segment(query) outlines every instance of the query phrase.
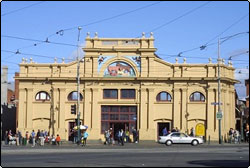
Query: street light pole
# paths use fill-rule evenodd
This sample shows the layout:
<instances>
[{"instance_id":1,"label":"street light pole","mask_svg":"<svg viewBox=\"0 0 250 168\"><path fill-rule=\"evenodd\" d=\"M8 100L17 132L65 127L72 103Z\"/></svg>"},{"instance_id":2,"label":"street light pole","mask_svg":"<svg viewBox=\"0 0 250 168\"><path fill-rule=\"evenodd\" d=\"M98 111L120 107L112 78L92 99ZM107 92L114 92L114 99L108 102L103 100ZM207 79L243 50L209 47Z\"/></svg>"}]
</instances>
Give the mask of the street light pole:
<instances>
[{"instance_id":1,"label":"street light pole","mask_svg":"<svg viewBox=\"0 0 250 168\"><path fill-rule=\"evenodd\" d=\"M220 80L220 64L221 60L220 55L220 39L218 39L218 61L217 59L218 63L218 112L222 117L221 104L221 95ZM219 144L222 144L221 133L221 122L222 118L218 118L219 126Z\"/></svg>"},{"instance_id":2,"label":"street light pole","mask_svg":"<svg viewBox=\"0 0 250 168\"><path fill-rule=\"evenodd\" d=\"M78 130L77 128L78 132L78 145L80 142L80 113L79 109L80 101L80 77L79 73L80 67L80 63L78 49L79 51L79 44L80 32L82 28L80 27L78 27L78 35L77 50L77 126Z\"/></svg>"}]
</instances>

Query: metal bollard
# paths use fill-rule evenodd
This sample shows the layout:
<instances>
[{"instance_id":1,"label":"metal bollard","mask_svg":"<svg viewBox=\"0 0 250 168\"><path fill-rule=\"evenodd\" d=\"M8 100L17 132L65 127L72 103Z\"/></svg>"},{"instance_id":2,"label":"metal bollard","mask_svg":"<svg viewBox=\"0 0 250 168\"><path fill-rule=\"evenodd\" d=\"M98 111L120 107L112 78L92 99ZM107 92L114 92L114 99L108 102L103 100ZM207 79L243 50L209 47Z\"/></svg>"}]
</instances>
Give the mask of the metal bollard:
<instances>
[{"instance_id":1,"label":"metal bollard","mask_svg":"<svg viewBox=\"0 0 250 168\"><path fill-rule=\"evenodd\" d=\"M209 134L208 144L210 144L210 136Z\"/></svg>"}]
</instances>

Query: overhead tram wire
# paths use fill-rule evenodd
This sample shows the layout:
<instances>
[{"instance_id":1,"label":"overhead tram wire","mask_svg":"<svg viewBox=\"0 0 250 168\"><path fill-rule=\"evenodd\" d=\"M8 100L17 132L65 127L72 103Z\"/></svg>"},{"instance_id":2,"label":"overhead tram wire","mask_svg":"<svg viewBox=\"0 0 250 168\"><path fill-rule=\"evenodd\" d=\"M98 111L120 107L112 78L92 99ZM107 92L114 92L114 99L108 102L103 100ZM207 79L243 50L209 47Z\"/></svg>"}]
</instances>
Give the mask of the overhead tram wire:
<instances>
[{"instance_id":1,"label":"overhead tram wire","mask_svg":"<svg viewBox=\"0 0 250 168\"><path fill-rule=\"evenodd\" d=\"M102 19L92 22L82 25L81 24L80 27L84 27L95 24L103 22L109 20L119 17L135 12L141 10L155 5L161 3L165 1L158 1L160 2L156 2L142 7L134 9L130 11L124 12L117 15ZM79 26L74 26L74 27L63 29L56 32L56 34L63 33L63 32L75 29L77 29ZM53 35L52 33L51 37Z\"/></svg>"},{"instance_id":2,"label":"overhead tram wire","mask_svg":"<svg viewBox=\"0 0 250 168\"><path fill-rule=\"evenodd\" d=\"M150 33L153 32L154 32L162 28L163 27L164 27L178 20L183 17L188 15L201 8L207 5L213 1L209 1L205 3L185 13L165 23L159 26L154 28L150 31L146 32L145 35ZM138 36L133 39L137 39L141 37L139 36Z\"/></svg>"},{"instance_id":3,"label":"overhead tram wire","mask_svg":"<svg viewBox=\"0 0 250 168\"><path fill-rule=\"evenodd\" d=\"M48 40L48 38L45 39L47 40L42 41L44 40L40 40L25 38L20 37L5 35L0 36L3 37L16 39L29 41L33 41L43 43L49 43L58 45L62 45L75 47L78 45L63 43L53 42Z\"/></svg>"},{"instance_id":4,"label":"overhead tram wire","mask_svg":"<svg viewBox=\"0 0 250 168\"><path fill-rule=\"evenodd\" d=\"M227 31L235 25L239 23L242 20L249 15L249 13L245 15L228 27L222 32L207 42L206 43L205 45L201 45L201 46L186 50L178 53L177 55L178 57L182 57L181 54L184 54L182 53L193 51L198 49L203 50L208 46L211 46L217 44L217 42L211 43L210 42L217 38ZM158 28L153 29L150 31L144 34L149 34L147 33L155 31L159 29L160 29L160 28L165 26L180 18L184 16L185 14L182 15L162 25L157 27ZM240 35L241 34L249 33L249 31L247 32L243 32L235 34L231 36L225 37L223 38L226 38L222 43L228 40L229 38ZM209 3L206 3L202 5L186 13L188 14L208 4ZM140 37L135 37L138 38Z\"/></svg>"},{"instance_id":5,"label":"overhead tram wire","mask_svg":"<svg viewBox=\"0 0 250 168\"><path fill-rule=\"evenodd\" d=\"M25 9L39 4L46 2L47 1L41 1L43 2L39 2L34 4L28 5L30 6L23 7L19 9L13 10L14 11L7 12L1 15L1 16L5 16L12 13Z\"/></svg>"},{"instance_id":6,"label":"overhead tram wire","mask_svg":"<svg viewBox=\"0 0 250 168\"><path fill-rule=\"evenodd\" d=\"M182 51L175 55L176 54L169 55L171 54L167 55L169 54L158 54L161 55L165 55L171 57L181 57L192 58L187 56L181 55L184 53L192 51L199 49L202 50L206 48L207 46L211 46L217 44L217 42L212 42L214 43L207 44L205 47L204 45L199 47L197 47L190 49ZM228 40L233 38L230 37L235 37L239 35L245 34L249 34L249 31L245 31L247 32L242 32L231 35L226 37L222 37L221 39L225 39L225 40L221 42L224 42ZM201 57L200 57L201 59L203 58ZM216 59L217 61L217 58Z\"/></svg>"},{"instance_id":7,"label":"overhead tram wire","mask_svg":"<svg viewBox=\"0 0 250 168\"><path fill-rule=\"evenodd\" d=\"M163 27L164 27L178 20L183 17L188 15L205 6L212 2L213 1L209 1L205 3L187 12L169 21L159 26L154 28L150 31L149 31L144 34L149 34L150 32L154 32L162 28Z\"/></svg>"},{"instance_id":8,"label":"overhead tram wire","mask_svg":"<svg viewBox=\"0 0 250 168\"><path fill-rule=\"evenodd\" d=\"M4 50L0 50L3 52L11 53L23 55L27 55L36 57L40 57L53 59L58 58L56 59L61 59L73 61L75 59L70 59L58 57L54 57L41 55L35 54L26 53L18 52L18 53L14 51Z\"/></svg>"},{"instance_id":9,"label":"overhead tram wire","mask_svg":"<svg viewBox=\"0 0 250 168\"><path fill-rule=\"evenodd\" d=\"M235 25L237 24L242 20L248 16L249 16L249 13L247 13L247 14L243 16L235 22L232 24L219 34L214 37L207 42L206 43L204 46L208 45L207 44L221 36L223 34Z\"/></svg>"},{"instance_id":10,"label":"overhead tram wire","mask_svg":"<svg viewBox=\"0 0 250 168\"><path fill-rule=\"evenodd\" d=\"M91 25L103 22L109 20L128 14L144 9L158 4L164 2L162 1L158 1L160 2L156 2L139 8L137 8L133 10L121 13L117 15L113 16L103 19L101 19L97 21L91 22L81 26L81 27L85 27ZM60 34L58 35L63 36L65 31L67 31L75 29L79 27L78 25L77 27L75 27L63 29L60 30L55 33L49 35L46 39L48 39L53 36ZM32 45L27 46L19 48L19 49L32 47L35 46L39 45L46 42L46 41L37 40L38 42L40 41L40 43L36 43ZM71 45L75 47L77 45ZM49 42L52 44L53 44L53 42ZM45 0L44 2L46 2Z\"/></svg>"}]
</instances>

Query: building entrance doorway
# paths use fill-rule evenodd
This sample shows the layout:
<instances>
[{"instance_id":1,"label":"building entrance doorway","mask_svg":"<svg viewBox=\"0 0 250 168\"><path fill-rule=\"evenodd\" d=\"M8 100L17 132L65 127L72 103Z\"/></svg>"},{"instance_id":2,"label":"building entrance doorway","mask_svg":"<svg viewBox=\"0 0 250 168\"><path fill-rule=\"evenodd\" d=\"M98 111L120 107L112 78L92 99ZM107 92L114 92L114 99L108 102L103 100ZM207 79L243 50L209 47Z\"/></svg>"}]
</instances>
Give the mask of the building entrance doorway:
<instances>
[{"instance_id":1,"label":"building entrance doorway","mask_svg":"<svg viewBox=\"0 0 250 168\"><path fill-rule=\"evenodd\" d=\"M74 122L69 122L68 127L69 132L68 133L68 139L69 141L73 141L74 139L74 130L73 129L76 125L76 123Z\"/></svg>"},{"instance_id":2,"label":"building entrance doorway","mask_svg":"<svg viewBox=\"0 0 250 168\"><path fill-rule=\"evenodd\" d=\"M163 133L162 132L165 127L166 127L167 131L171 130L170 129L170 123L168 122L164 123L158 123L158 136L163 136Z\"/></svg>"},{"instance_id":3,"label":"building entrance doorway","mask_svg":"<svg viewBox=\"0 0 250 168\"><path fill-rule=\"evenodd\" d=\"M110 123L110 128L114 129L113 130L113 132L115 136L114 135L114 140L118 140L118 134L121 129L123 129L124 133L125 131L125 130L129 129L129 123L123 123L125 122L121 123Z\"/></svg>"},{"instance_id":4,"label":"building entrance doorway","mask_svg":"<svg viewBox=\"0 0 250 168\"><path fill-rule=\"evenodd\" d=\"M70 141L74 141L74 137L78 136L77 135L77 131L73 129L76 125L77 127L77 119L75 119L75 122L69 122L68 125L68 140ZM80 120L80 124L81 126L81 122Z\"/></svg>"},{"instance_id":5,"label":"building entrance doorway","mask_svg":"<svg viewBox=\"0 0 250 168\"><path fill-rule=\"evenodd\" d=\"M107 106L103 105L105 106L101 106L101 133L103 134L108 130L111 128L112 128L115 141L116 139L117 141L117 135L119 131L119 130L123 129L125 133L126 130L128 130L131 135L132 133L133 128L137 129L137 106Z\"/></svg>"}]
</instances>

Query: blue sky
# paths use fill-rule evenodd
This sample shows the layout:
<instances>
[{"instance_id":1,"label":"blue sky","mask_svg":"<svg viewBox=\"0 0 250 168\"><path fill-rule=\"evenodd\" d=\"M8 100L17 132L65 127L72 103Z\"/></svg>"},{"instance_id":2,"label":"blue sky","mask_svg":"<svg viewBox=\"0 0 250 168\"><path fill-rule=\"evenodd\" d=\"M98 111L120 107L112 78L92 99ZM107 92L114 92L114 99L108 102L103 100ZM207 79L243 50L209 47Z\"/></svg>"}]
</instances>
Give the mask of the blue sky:
<instances>
[{"instance_id":1,"label":"blue sky","mask_svg":"<svg viewBox=\"0 0 250 168\"><path fill-rule=\"evenodd\" d=\"M42 3L31 1L16 2L4 1L1 5L1 65L9 65L9 81L13 81L14 72L19 69L17 64L21 62L22 57L28 58L32 57L35 62L42 63L54 62L53 58L45 58L9 53L4 51L17 51L18 48L21 53L25 53L57 57L74 58L76 47L43 43L34 47L33 45L38 42L21 40L4 37L2 36L13 36L31 39L44 40L50 35L55 34L49 38L49 41L61 43L77 44L77 27L71 30L65 31L62 36L54 33L60 30L80 26L121 14L152 4L152 6L101 22L83 27L81 32L80 43L84 45L84 40L88 31L93 38L95 32L98 32L99 37L122 37L129 38L140 37L143 32L149 32L155 28L169 22L172 22L154 31L155 45L157 49L156 53L165 60L171 63L175 63L175 56L170 57L166 55L178 55L180 52L199 47L210 41L210 43L216 43L218 38L213 38L220 34L221 38L243 32L249 32L249 2L245 1L223 2L211 2L198 9L193 12L187 13L207 2L205 1L199 1L177 2L169 1L153 4L157 1L128 1L86 2L56 1L52 2L46 1ZM244 33L228 40L221 45L221 57L228 59L232 55L243 53L249 50L249 33ZM217 58L217 45L215 44L201 50L197 49L189 52L183 52L182 56L187 58L187 63L207 63L209 57ZM249 77L249 54L246 53L233 57L233 65L236 69L236 78L242 81ZM236 86L241 98L245 96L244 83ZM37 4L31 7L23 8L33 4ZM183 62L183 58L179 58L179 62ZM214 64L217 61L213 60ZM233 23L234 25L229 28ZM186 15L182 14L189 13Z\"/></svg>"}]
</instances>

